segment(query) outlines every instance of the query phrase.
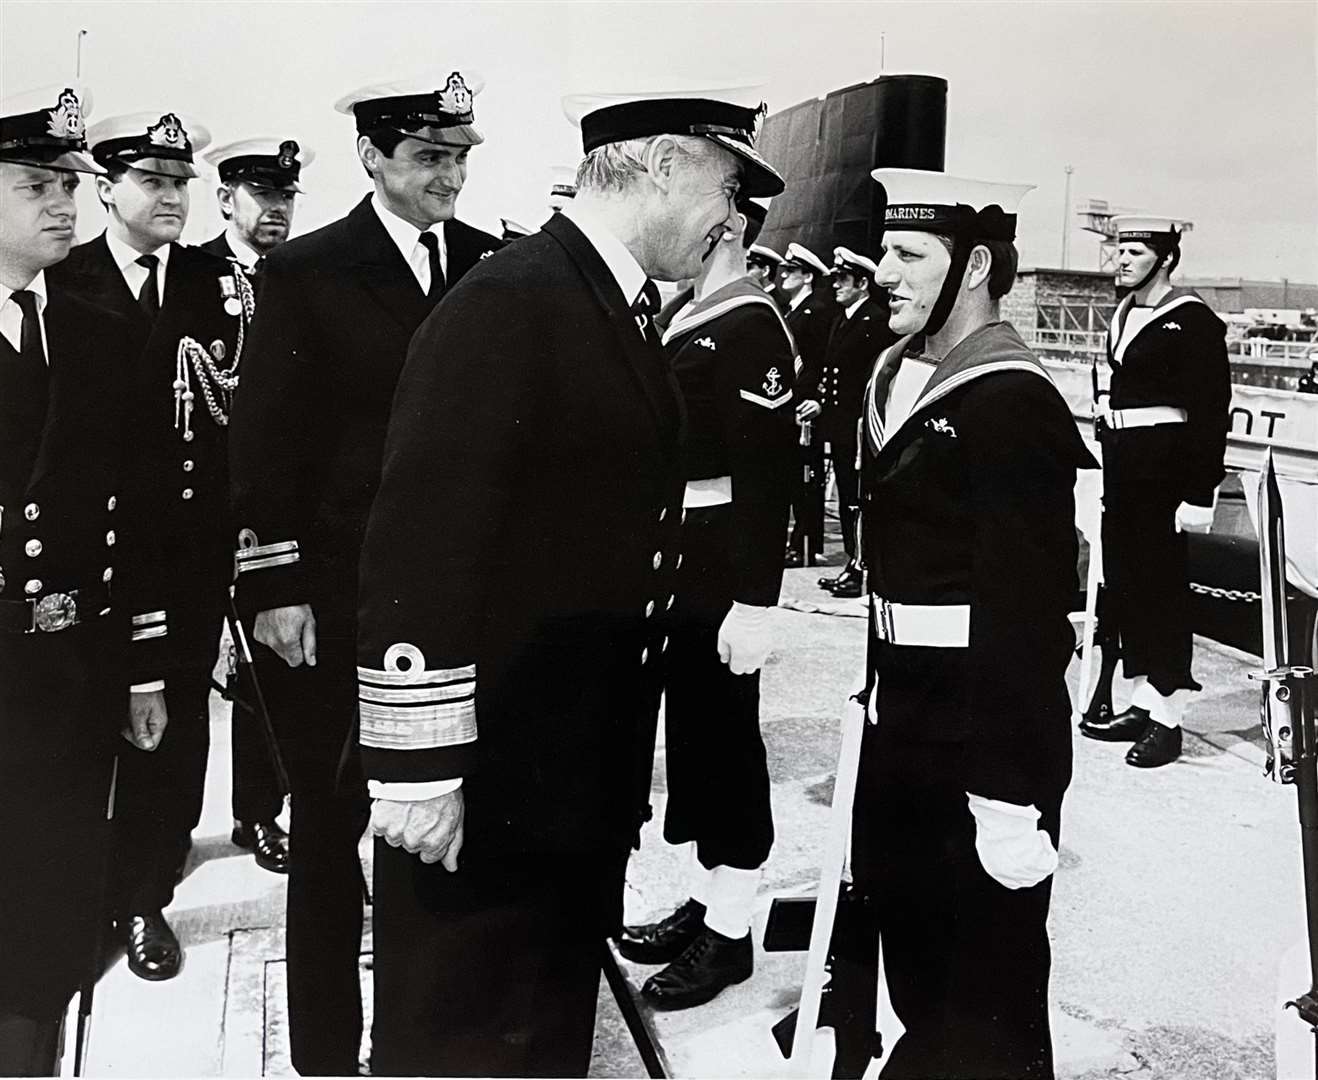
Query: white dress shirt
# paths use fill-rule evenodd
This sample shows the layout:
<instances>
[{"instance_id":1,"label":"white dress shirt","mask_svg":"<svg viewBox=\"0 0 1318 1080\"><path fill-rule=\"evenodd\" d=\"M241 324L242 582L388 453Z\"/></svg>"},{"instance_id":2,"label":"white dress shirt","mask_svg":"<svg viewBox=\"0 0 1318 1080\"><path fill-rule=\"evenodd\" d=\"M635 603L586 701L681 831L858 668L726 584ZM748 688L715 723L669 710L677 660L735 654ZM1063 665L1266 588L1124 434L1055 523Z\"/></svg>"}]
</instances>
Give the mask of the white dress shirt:
<instances>
[{"instance_id":1,"label":"white dress shirt","mask_svg":"<svg viewBox=\"0 0 1318 1080\"><path fill-rule=\"evenodd\" d=\"M0 332L17 352L21 347L21 334L23 314L17 303L12 301L12 295L16 291L0 283ZM36 305L43 349L48 365L49 359L44 321L44 311L48 301L47 289L43 269L26 287L26 291L33 293L36 298Z\"/></svg>"},{"instance_id":2,"label":"white dress shirt","mask_svg":"<svg viewBox=\"0 0 1318 1080\"><path fill-rule=\"evenodd\" d=\"M420 230L414 225L406 221L383 205L377 193L371 196L371 205L385 229L414 274L424 294L430 290L430 267L428 250L420 241L421 231L429 231L438 238L438 254L440 266L447 280L448 270L446 242L442 222L435 223L426 230Z\"/></svg>"},{"instance_id":3,"label":"white dress shirt","mask_svg":"<svg viewBox=\"0 0 1318 1080\"><path fill-rule=\"evenodd\" d=\"M230 221L225 231L225 239L234 256L245 269L251 270L262 255L246 243Z\"/></svg>"},{"instance_id":4,"label":"white dress shirt","mask_svg":"<svg viewBox=\"0 0 1318 1080\"><path fill-rule=\"evenodd\" d=\"M812 288L805 288L798 291L791 299L789 303L789 311L794 311L804 303L809 298L812 293Z\"/></svg>"},{"instance_id":5,"label":"white dress shirt","mask_svg":"<svg viewBox=\"0 0 1318 1080\"><path fill-rule=\"evenodd\" d=\"M110 252L134 297L139 299L147 278L148 270L135 261L144 254L154 255L159 261L156 268L158 296L163 307L165 294L168 261L172 245L167 243L148 253L140 252L116 236L112 230L107 230L106 237Z\"/></svg>"},{"instance_id":6,"label":"white dress shirt","mask_svg":"<svg viewBox=\"0 0 1318 1080\"><path fill-rule=\"evenodd\" d=\"M861 296L845 309L845 318L849 320L863 304L868 297L867 294Z\"/></svg>"}]
</instances>

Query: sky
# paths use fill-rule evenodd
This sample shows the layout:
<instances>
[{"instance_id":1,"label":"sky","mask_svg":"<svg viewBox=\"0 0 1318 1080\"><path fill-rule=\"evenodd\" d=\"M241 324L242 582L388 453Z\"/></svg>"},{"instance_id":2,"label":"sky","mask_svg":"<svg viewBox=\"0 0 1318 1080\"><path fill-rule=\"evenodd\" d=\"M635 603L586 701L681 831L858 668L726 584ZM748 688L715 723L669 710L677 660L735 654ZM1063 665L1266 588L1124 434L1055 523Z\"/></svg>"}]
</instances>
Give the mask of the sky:
<instances>
[{"instance_id":1,"label":"sky","mask_svg":"<svg viewBox=\"0 0 1318 1080\"><path fill-rule=\"evenodd\" d=\"M126 111L173 111L199 119L219 142L264 134L314 146L318 158L305 172L293 232L302 233L342 215L369 189L355 155L352 119L333 112L333 101L364 82L462 67L479 71L487 81L475 113L488 142L474 150L458 216L497 234L500 216L536 226L546 217L550 166L577 163L580 134L564 120L560 100L564 92L762 81L771 112L884 73L933 73L949 80L946 171L1038 185L1022 205L1018 241L1024 266L1060 266L1063 226L1069 224L1070 266L1097 269L1098 240L1064 211L1066 166L1072 165L1071 204L1098 197L1116 206L1184 216L1195 223L1182 260L1183 275L1318 281L1318 4L1312 2L1023 2L716 2L508 3L101 0L91 3L0 0L0 95L67 81L73 75L82 28L82 79L93 89L93 120ZM221 228L210 180L193 181L193 210L184 240L200 243ZM79 235L89 238L101 229L104 216L86 184L80 198Z\"/></svg>"}]
</instances>

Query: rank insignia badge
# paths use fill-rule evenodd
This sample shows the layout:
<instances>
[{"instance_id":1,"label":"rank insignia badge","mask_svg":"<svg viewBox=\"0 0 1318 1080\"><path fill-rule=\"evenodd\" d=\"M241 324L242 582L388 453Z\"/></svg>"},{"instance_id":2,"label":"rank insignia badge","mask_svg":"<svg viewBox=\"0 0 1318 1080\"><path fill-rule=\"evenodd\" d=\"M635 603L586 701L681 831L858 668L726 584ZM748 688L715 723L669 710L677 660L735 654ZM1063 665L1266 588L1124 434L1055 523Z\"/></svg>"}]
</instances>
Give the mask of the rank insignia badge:
<instances>
[{"instance_id":1,"label":"rank insignia badge","mask_svg":"<svg viewBox=\"0 0 1318 1080\"><path fill-rule=\"evenodd\" d=\"M783 385L781 381L781 376L777 367L773 367L768 371L762 385L765 393L771 397L775 396L783 390Z\"/></svg>"},{"instance_id":2,"label":"rank insignia badge","mask_svg":"<svg viewBox=\"0 0 1318 1080\"><path fill-rule=\"evenodd\" d=\"M71 88L65 88L60 94L55 108L49 112L48 134L56 138L71 139L83 138L84 126L79 99Z\"/></svg>"},{"instance_id":3,"label":"rank insignia badge","mask_svg":"<svg viewBox=\"0 0 1318 1080\"><path fill-rule=\"evenodd\" d=\"M471 111L473 100L472 95L460 72L454 71L448 78L444 88L437 93L438 100L443 111L456 115L464 115Z\"/></svg>"},{"instance_id":4,"label":"rank insignia badge","mask_svg":"<svg viewBox=\"0 0 1318 1080\"><path fill-rule=\"evenodd\" d=\"M177 149L185 149L188 145L187 134L179 117L174 112L162 115L158 123L147 128L147 134L152 144Z\"/></svg>"}]
</instances>

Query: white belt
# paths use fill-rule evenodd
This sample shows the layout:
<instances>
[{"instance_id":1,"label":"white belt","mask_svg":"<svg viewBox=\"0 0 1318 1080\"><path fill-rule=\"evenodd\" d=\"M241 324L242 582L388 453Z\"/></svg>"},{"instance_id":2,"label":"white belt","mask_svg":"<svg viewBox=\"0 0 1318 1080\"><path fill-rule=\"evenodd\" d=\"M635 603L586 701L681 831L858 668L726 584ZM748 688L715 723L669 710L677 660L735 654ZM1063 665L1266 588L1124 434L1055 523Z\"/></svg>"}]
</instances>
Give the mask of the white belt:
<instances>
[{"instance_id":1,"label":"white belt","mask_svg":"<svg viewBox=\"0 0 1318 1080\"><path fill-rule=\"evenodd\" d=\"M732 503L732 480L730 476L692 480L687 481L683 501L683 508L707 507Z\"/></svg>"},{"instance_id":2,"label":"white belt","mask_svg":"<svg viewBox=\"0 0 1318 1080\"><path fill-rule=\"evenodd\" d=\"M969 645L970 605L927 605L891 603L879 597L873 597L875 634L878 640L894 645L932 647L963 648Z\"/></svg>"},{"instance_id":3,"label":"white belt","mask_svg":"<svg viewBox=\"0 0 1318 1080\"><path fill-rule=\"evenodd\" d=\"M1098 413L1107 426L1114 430L1169 424L1183 423L1187 422L1187 411L1181 408L1166 406L1150 406L1115 410L1105 408Z\"/></svg>"}]
</instances>

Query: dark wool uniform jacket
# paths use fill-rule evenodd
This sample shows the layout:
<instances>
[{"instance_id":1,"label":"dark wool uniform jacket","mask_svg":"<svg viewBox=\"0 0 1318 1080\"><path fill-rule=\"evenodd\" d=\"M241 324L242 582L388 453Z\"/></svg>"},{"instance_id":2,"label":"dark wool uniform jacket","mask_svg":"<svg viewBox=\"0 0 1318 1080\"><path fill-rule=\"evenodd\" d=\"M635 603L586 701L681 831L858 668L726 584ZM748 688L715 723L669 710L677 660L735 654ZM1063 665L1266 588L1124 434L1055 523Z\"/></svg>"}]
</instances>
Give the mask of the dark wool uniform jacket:
<instances>
[{"instance_id":1,"label":"dark wool uniform jacket","mask_svg":"<svg viewBox=\"0 0 1318 1080\"><path fill-rule=\"evenodd\" d=\"M880 353L895 341L895 336L889 328L887 307L867 297L848 320L845 310L839 306L828 339L817 392L823 410L816 423L824 439L844 441L854 438L856 421L861 415L865 387Z\"/></svg>"},{"instance_id":2,"label":"dark wool uniform jacket","mask_svg":"<svg viewBox=\"0 0 1318 1080\"><path fill-rule=\"evenodd\" d=\"M800 365L794 385L794 394L797 403L804 400L820 400L820 386L830 335L835 321L840 315L836 300L816 286L796 308L790 308L784 312L784 319L795 340L799 355Z\"/></svg>"},{"instance_id":3,"label":"dark wool uniform jacket","mask_svg":"<svg viewBox=\"0 0 1318 1080\"><path fill-rule=\"evenodd\" d=\"M147 550L139 544L126 566L134 599L135 680L151 668L190 670L213 663L216 642L209 639L216 620L225 609L233 576L232 531L228 497L227 429L212 416L198 372L188 363L193 405L189 426L184 424L180 405L176 423L175 388L180 342L187 337L206 351L221 370L232 365L243 319L236 268L230 263L198 249L174 244L170 248L161 307L154 321L148 320L119 270L104 235L73 249L65 262L52 269L50 277L74 293L122 315L131 324L135 338L144 343L137 353L130 391L134 410L134 432L129 444L129 498L143 501L151 531L155 563L148 565L136 558ZM199 636L180 631L196 624ZM166 633L152 637L163 625Z\"/></svg>"},{"instance_id":4,"label":"dark wool uniform jacket","mask_svg":"<svg viewBox=\"0 0 1318 1080\"><path fill-rule=\"evenodd\" d=\"M1177 501L1211 507L1215 490L1224 476L1224 455L1228 429L1231 386L1223 323L1201 298L1191 290L1174 288L1154 307L1151 319L1135 333L1127 333L1127 319L1133 307L1133 297L1124 298L1114 314L1109 331L1108 356L1112 371L1109 406L1114 410L1152 406L1169 406L1186 410L1187 423L1123 429L1104 433L1105 499L1120 501L1147 491L1175 494Z\"/></svg>"},{"instance_id":5,"label":"dark wool uniform jacket","mask_svg":"<svg viewBox=\"0 0 1318 1080\"><path fill-rule=\"evenodd\" d=\"M790 490L783 480L796 458L796 432L792 383L796 352L794 342L772 299L746 277L724 286L678 314L664 333L664 344L682 391L688 415L687 432L682 456L684 480L730 477L732 486L733 595L736 602L769 607L777 602L782 580L782 535L785 530Z\"/></svg>"},{"instance_id":6,"label":"dark wool uniform jacket","mask_svg":"<svg viewBox=\"0 0 1318 1080\"><path fill-rule=\"evenodd\" d=\"M369 510L379 482L383 444L396 382L413 333L434 307L367 197L344 218L279 246L266 259L230 437L234 513L239 536L237 601L245 614L294 604L311 603L321 637L351 639L355 617L357 564ZM503 245L496 238L453 219L444 223L449 288L485 256Z\"/></svg>"},{"instance_id":7,"label":"dark wool uniform jacket","mask_svg":"<svg viewBox=\"0 0 1318 1080\"><path fill-rule=\"evenodd\" d=\"M466 807L464 851L624 851L634 836L649 786L635 775L657 696L660 643L652 629L666 606L680 503L680 396L655 335L645 339L609 268L575 224L561 215L472 270L416 333L398 386L380 483L362 552L358 642L361 748L367 778L414 782L462 776Z\"/></svg>"},{"instance_id":8,"label":"dark wool uniform jacket","mask_svg":"<svg viewBox=\"0 0 1318 1080\"><path fill-rule=\"evenodd\" d=\"M1077 587L1073 488L1077 469L1096 466L1060 393L1010 325L998 321L974 331L943 359L908 417L895 432L883 429L882 417L891 383L911 338L902 339L885 353L867 391L862 477L863 549L870 592L894 603L971 606L969 648L871 647L878 677L879 725L897 742L968 744L964 790L1018 804L1044 807L1059 800L1070 778L1070 705L1064 678L1075 639L1067 615Z\"/></svg>"}]
</instances>

